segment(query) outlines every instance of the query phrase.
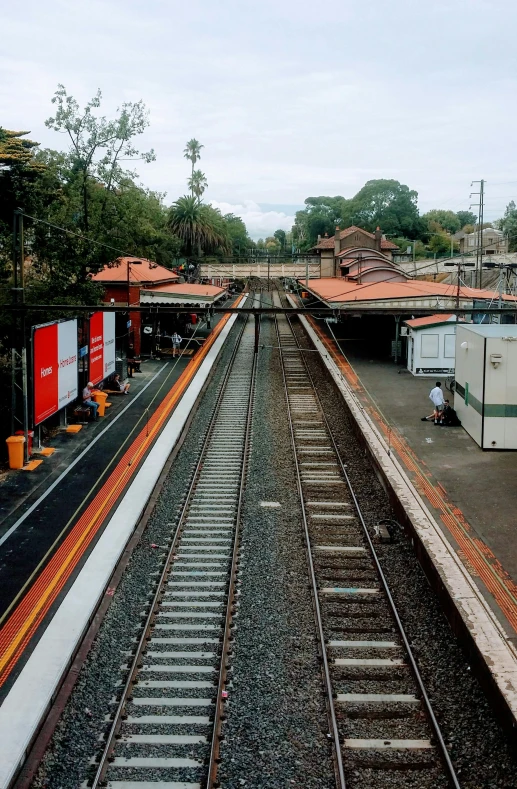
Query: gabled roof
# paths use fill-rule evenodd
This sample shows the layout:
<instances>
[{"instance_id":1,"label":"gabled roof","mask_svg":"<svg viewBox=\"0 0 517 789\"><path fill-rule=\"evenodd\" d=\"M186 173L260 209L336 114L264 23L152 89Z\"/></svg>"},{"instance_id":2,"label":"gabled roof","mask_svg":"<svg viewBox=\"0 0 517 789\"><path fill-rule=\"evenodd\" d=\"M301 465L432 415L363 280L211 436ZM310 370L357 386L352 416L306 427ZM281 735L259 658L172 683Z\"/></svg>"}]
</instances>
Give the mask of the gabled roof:
<instances>
[{"instance_id":1,"label":"gabled roof","mask_svg":"<svg viewBox=\"0 0 517 789\"><path fill-rule=\"evenodd\" d=\"M106 284L109 283L127 283L129 267L129 277L130 283L144 285L150 283L157 283L174 281L179 279L178 275L172 271L154 262L144 258L132 257L119 257L113 264L107 265L99 272L92 277L92 281Z\"/></svg>"},{"instance_id":2,"label":"gabled roof","mask_svg":"<svg viewBox=\"0 0 517 789\"><path fill-rule=\"evenodd\" d=\"M350 226L350 227L340 231L340 240L347 237L358 231L375 240L375 235L372 233L356 226ZM322 240L312 249L334 249L335 236L333 236ZM399 249L396 245L386 239L382 238L381 241L381 249L391 250L392 249Z\"/></svg>"},{"instance_id":3,"label":"gabled roof","mask_svg":"<svg viewBox=\"0 0 517 789\"><path fill-rule=\"evenodd\" d=\"M427 316L415 319L404 321L404 323L414 329L424 328L430 326L436 325L450 321L453 319L455 320L455 316L451 314L441 314L437 315ZM460 322L464 322L464 319L460 318Z\"/></svg>"}]
</instances>

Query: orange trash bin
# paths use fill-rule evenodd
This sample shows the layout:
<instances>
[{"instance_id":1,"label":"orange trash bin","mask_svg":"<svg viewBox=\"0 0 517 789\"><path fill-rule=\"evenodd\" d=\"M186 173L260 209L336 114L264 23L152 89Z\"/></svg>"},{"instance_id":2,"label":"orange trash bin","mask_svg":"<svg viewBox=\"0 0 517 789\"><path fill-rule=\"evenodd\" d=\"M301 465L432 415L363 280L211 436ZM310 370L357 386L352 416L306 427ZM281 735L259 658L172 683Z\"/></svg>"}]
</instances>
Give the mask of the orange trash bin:
<instances>
[{"instance_id":1,"label":"orange trash bin","mask_svg":"<svg viewBox=\"0 0 517 789\"><path fill-rule=\"evenodd\" d=\"M9 467L12 469L21 469L24 465L24 450L25 436L14 435L7 438L6 441L8 447L9 461Z\"/></svg>"},{"instance_id":2,"label":"orange trash bin","mask_svg":"<svg viewBox=\"0 0 517 789\"><path fill-rule=\"evenodd\" d=\"M100 390L93 390L92 393L92 398L94 402L98 403L99 406L98 411L98 416L105 416L105 406L108 395Z\"/></svg>"}]
</instances>

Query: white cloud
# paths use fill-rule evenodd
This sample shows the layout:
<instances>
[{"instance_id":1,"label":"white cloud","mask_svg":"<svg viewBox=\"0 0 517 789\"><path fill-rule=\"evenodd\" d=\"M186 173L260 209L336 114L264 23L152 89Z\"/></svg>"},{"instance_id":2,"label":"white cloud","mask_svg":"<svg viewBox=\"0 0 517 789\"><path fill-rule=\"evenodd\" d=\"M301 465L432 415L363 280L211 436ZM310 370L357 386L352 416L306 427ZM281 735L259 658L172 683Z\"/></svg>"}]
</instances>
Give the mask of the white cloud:
<instances>
[{"instance_id":1,"label":"white cloud","mask_svg":"<svg viewBox=\"0 0 517 789\"><path fill-rule=\"evenodd\" d=\"M214 208L218 208L223 214L232 213L242 218L246 225L249 235L255 240L273 235L274 231L278 229L290 230L294 222L295 217L287 214L281 211L272 211L274 210L263 211L258 204L251 200L245 200L239 204L234 204L212 200L211 203Z\"/></svg>"}]
</instances>

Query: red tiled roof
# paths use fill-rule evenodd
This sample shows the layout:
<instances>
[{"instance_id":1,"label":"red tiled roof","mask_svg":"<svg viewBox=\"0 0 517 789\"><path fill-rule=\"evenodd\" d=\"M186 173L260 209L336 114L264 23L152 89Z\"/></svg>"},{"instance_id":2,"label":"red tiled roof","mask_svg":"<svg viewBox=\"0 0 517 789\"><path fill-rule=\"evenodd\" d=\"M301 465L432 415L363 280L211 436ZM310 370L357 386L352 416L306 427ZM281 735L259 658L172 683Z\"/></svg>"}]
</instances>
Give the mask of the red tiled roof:
<instances>
[{"instance_id":1,"label":"red tiled roof","mask_svg":"<svg viewBox=\"0 0 517 789\"><path fill-rule=\"evenodd\" d=\"M415 319L404 321L405 324L413 328L418 328L437 324L449 321L451 318L456 317L451 314L438 314L440 315L427 316Z\"/></svg>"},{"instance_id":2,"label":"red tiled roof","mask_svg":"<svg viewBox=\"0 0 517 789\"><path fill-rule=\"evenodd\" d=\"M133 257L120 257L112 265L106 266L99 272L92 277L92 281L103 283L116 283L127 282L128 272L129 265L130 282L140 284L165 282L179 279L178 275L165 267L143 258ZM134 261L140 261L138 264Z\"/></svg>"},{"instance_id":3,"label":"red tiled roof","mask_svg":"<svg viewBox=\"0 0 517 789\"><path fill-rule=\"evenodd\" d=\"M206 296L215 297L225 292L226 288L221 287L208 284L190 283L184 283L180 284L174 283L166 283L146 288L146 291L150 291L162 293L165 292L179 295Z\"/></svg>"},{"instance_id":4,"label":"red tiled roof","mask_svg":"<svg viewBox=\"0 0 517 789\"><path fill-rule=\"evenodd\" d=\"M327 302L345 302L387 300L396 300L434 296L439 297L455 297L457 293L457 285L419 280L409 280L405 282L395 282L385 281L361 284L339 278L322 278L309 281L308 290L312 291L317 297ZM465 287L460 287L460 297L467 299L494 299L499 297L497 292L490 290L483 290ZM517 303L517 297L513 296L503 295L503 300ZM304 279L298 280L306 287ZM394 269L394 274L400 274Z\"/></svg>"},{"instance_id":5,"label":"red tiled roof","mask_svg":"<svg viewBox=\"0 0 517 789\"><path fill-rule=\"evenodd\" d=\"M345 238L357 231L361 232L373 239L376 238L374 234L356 226L350 226L350 227L340 231L340 239ZM334 249L334 244L335 236L321 240L313 249ZM381 239L381 249L398 249L397 245L394 244L386 239Z\"/></svg>"}]
</instances>

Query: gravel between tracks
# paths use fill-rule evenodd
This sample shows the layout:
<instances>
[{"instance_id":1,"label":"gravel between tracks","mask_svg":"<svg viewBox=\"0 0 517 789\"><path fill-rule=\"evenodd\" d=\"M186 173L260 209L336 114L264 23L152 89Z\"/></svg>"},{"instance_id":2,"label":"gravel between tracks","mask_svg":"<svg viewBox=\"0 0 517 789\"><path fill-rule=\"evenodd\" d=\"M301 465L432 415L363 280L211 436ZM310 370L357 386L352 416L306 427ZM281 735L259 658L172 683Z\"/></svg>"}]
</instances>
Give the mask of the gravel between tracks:
<instances>
[{"instance_id":1,"label":"gravel between tracks","mask_svg":"<svg viewBox=\"0 0 517 789\"><path fill-rule=\"evenodd\" d=\"M378 551L383 568L410 641L461 784L462 789L510 789L517 786L517 760L461 650L441 611L440 606L417 561L409 541L402 535L395 545L378 545ZM389 501L353 431L352 417L317 354L307 354L309 366L314 379L318 381L318 392L332 428L367 523L373 536L373 527L380 518L392 517ZM299 324L295 322L295 331L304 347L313 347Z\"/></svg>"},{"instance_id":2,"label":"gravel between tracks","mask_svg":"<svg viewBox=\"0 0 517 789\"><path fill-rule=\"evenodd\" d=\"M118 682L125 676L119 667L127 661L126 653L133 645L132 640L136 633L135 625L139 620L164 557L166 543L175 522L197 459L202 438L207 428L220 384L241 325L239 320L232 329L223 349L211 382L194 417L191 428L167 478L146 530L129 563L66 708L56 730L33 784L33 789L78 789L89 773L89 761L99 748L98 736L107 726L104 719L111 708L110 701L116 692Z\"/></svg>"},{"instance_id":3,"label":"gravel between tracks","mask_svg":"<svg viewBox=\"0 0 517 789\"><path fill-rule=\"evenodd\" d=\"M284 789L289 786L307 789L330 789L335 786L329 745L326 735L328 730L321 673L317 658L316 634L299 506L282 379L277 353L266 348L260 351L253 423L253 447L244 499L241 577L242 582L233 661L233 678L219 775L223 789L235 789L245 786L255 789ZM277 344L273 321L262 321L261 340L266 346ZM280 503L281 507L262 507L260 501Z\"/></svg>"}]
</instances>

